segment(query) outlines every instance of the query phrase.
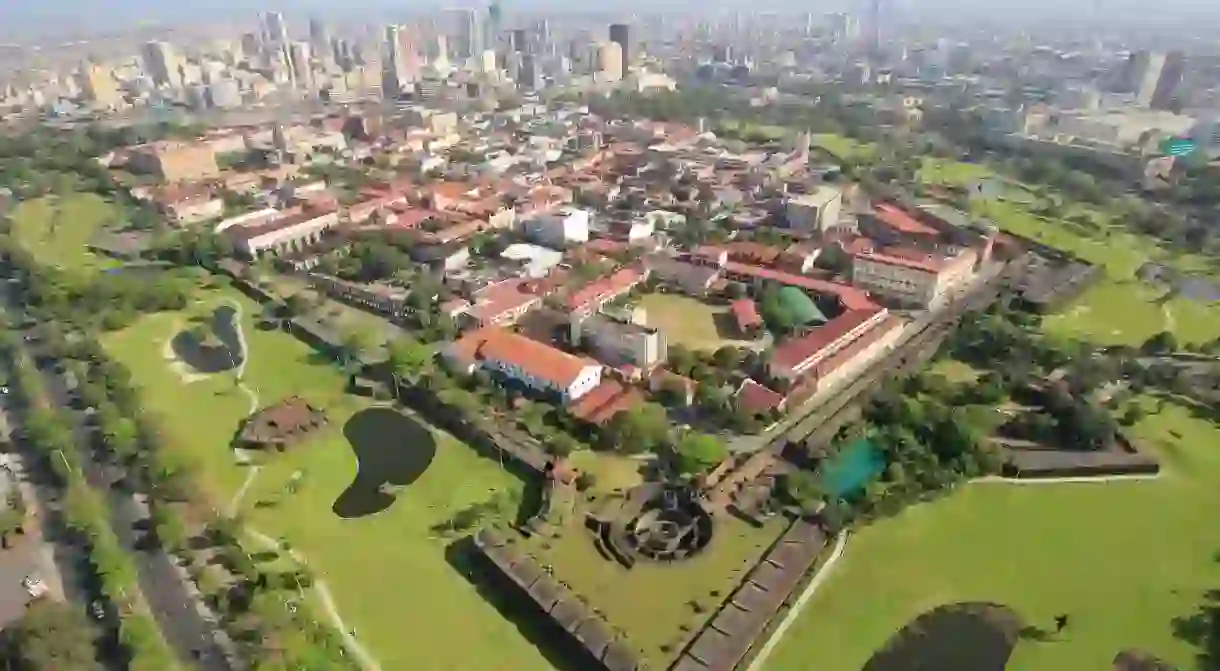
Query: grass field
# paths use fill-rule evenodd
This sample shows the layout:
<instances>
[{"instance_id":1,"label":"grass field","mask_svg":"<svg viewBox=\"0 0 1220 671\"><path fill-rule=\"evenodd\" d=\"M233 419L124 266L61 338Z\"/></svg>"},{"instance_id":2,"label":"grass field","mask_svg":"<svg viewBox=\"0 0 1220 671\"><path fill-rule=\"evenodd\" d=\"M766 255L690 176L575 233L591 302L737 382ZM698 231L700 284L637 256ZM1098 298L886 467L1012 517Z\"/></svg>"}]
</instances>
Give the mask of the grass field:
<instances>
[{"instance_id":1,"label":"grass field","mask_svg":"<svg viewBox=\"0 0 1220 671\"><path fill-rule=\"evenodd\" d=\"M683 625L696 632L754 565L763 551L782 531L778 522L759 529L728 515L718 519L714 538L705 553L670 564L642 560L629 570L602 556L578 516L570 517L559 539L529 539L530 546L541 561L554 565L555 575L602 612L611 625L625 632L630 642L642 652L652 668L663 668L680 650L676 645L662 650L668 644L676 644ZM700 601L702 613L694 610L691 601Z\"/></svg>"},{"instance_id":2,"label":"grass field","mask_svg":"<svg viewBox=\"0 0 1220 671\"><path fill-rule=\"evenodd\" d=\"M844 159L853 160L866 160L871 158L875 155L877 147L872 143L862 143L845 136L833 134L814 134L811 138L812 146L821 148Z\"/></svg>"},{"instance_id":3,"label":"grass field","mask_svg":"<svg viewBox=\"0 0 1220 671\"><path fill-rule=\"evenodd\" d=\"M1136 281L1118 282L1106 281L1088 290L1071 305L1058 314L1047 317L1043 325L1048 331L1105 344L1119 344L1138 345L1161 331L1171 331L1181 343L1209 341L1220 336L1220 310L1215 306L1180 297L1158 304L1167 290Z\"/></svg>"},{"instance_id":4,"label":"grass field","mask_svg":"<svg viewBox=\"0 0 1220 671\"><path fill-rule=\"evenodd\" d=\"M346 419L367 406L367 402L343 395L341 373L287 333L254 329L255 305L234 291L201 293L204 305L234 300L243 306L243 325L251 351L244 381L257 391L262 406L298 393L327 411L330 429L286 453L270 456L240 506L256 529L273 537L286 539L306 558L311 570L328 583L342 617L386 669L548 669L552 666L446 557L448 541L434 536L430 529L469 504L488 500L494 491L508 492L522 488L517 479L447 435L436 433L437 455L419 480L397 492L397 500L387 510L360 518L342 519L331 510L338 496L350 486L357 471L356 458L341 429ZM149 317L104 341L108 352L130 368L151 410L163 417L170 448L201 464L208 494L219 509L241 488L249 471L234 461L229 445L250 404L246 396L235 389L231 372L185 384L163 357L163 343L181 327L186 315L163 314ZM298 493L283 497L284 484L298 471L304 474ZM279 499L275 507L257 506L257 501ZM386 449L394 449L395 436L386 435Z\"/></svg>"},{"instance_id":5,"label":"grass field","mask_svg":"<svg viewBox=\"0 0 1220 671\"><path fill-rule=\"evenodd\" d=\"M22 202L11 214L14 235L18 242L33 255L40 264L58 267L65 270L92 271L114 265L111 260L89 252L86 246L105 225L116 220L118 213L116 207L95 194L79 192L61 200L53 196Z\"/></svg>"},{"instance_id":6,"label":"grass field","mask_svg":"<svg viewBox=\"0 0 1220 671\"><path fill-rule=\"evenodd\" d=\"M966 363L950 358L945 358L936 362L930 369L931 372L941 374L950 382L957 384L961 384L973 382L979 377L980 373L978 370Z\"/></svg>"},{"instance_id":7,"label":"grass field","mask_svg":"<svg viewBox=\"0 0 1220 671\"><path fill-rule=\"evenodd\" d=\"M647 310L647 325L663 330L670 345L679 344L694 350L712 351L726 345L749 347L753 342L722 337L722 334L731 334L733 330L733 320L727 305L711 305L685 295L670 293L653 293L642 296L638 304Z\"/></svg>"},{"instance_id":8,"label":"grass field","mask_svg":"<svg viewBox=\"0 0 1220 671\"><path fill-rule=\"evenodd\" d=\"M1029 623L1046 629L1058 613L1070 613L1070 629L1048 642L1022 642L1007 668L1013 671L1072 671L1107 668L1118 650L1136 646L1163 657L1182 669L1209 668L1194 664L1195 646L1174 636L1174 619L1193 616L1208 590L1220 588L1220 529L1209 516L1220 502L1220 428L1192 417L1180 406L1167 405L1162 412L1148 416L1136 430L1164 459L1168 472L1157 481L1018 486L1003 484L970 484L938 502L916 506L894 518L866 527L851 539L844 557L769 660L766 671L857 670L888 637L917 615L939 605L961 601L995 601L1016 609Z\"/></svg>"},{"instance_id":9,"label":"grass field","mask_svg":"<svg viewBox=\"0 0 1220 671\"><path fill-rule=\"evenodd\" d=\"M941 159L933 157L925 157L922 161L919 178L923 183L951 186L967 186L980 180L996 177L995 173L988 167L984 165Z\"/></svg>"}]
</instances>

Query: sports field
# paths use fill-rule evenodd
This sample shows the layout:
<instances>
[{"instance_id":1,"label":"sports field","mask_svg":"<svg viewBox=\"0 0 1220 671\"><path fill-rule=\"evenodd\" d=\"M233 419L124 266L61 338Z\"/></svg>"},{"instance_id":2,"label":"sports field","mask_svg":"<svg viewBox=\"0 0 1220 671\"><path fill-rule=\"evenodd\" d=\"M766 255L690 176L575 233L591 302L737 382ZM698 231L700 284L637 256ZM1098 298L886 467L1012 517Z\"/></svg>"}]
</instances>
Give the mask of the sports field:
<instances>
[{"instance_id":1,"label":"sports field","mask_svg":"<svg viewBox=\"0 0 1220 671\"><path fill-rule=\"evenodd\" d=\"M255 329L256 306L235 291L203 291L196 312L229 302L243 306L241 321L250 352L243 382L263 406L299 394L327 412L329 425L322 433L281 454L267 454L238 507L257 531L288 541L332 592L340 615L384 669L551 669L541 652L478 591L458 562L451 562L450 541L433 531L459 510L496 496L513 497L522 486L515 477L448 435L434 430L353 429L352 417L367 410L368 402L343 394L344 378L338 370L288 333ZM213 506L223 510L247 480L254 468L236 464L229 446L252 401L235 383L232 371L201 378L182 374L165 345L189 320L187 313L154 315L105 339L106 350L130 369L150 409L161 417L173 451L202 465L204 485ZM424 444L435 453L418 479L394 476L398 452L421 449ZM289 480L296 480L295 493L287 493Z\"/></svg>"},{"instance_id":2,"label":"sports field","mask_svg":"<svg viewBox=\"0 0 1220 671\"><path fill-rule=\"evenodd\" d=\"M652 293L640 297L639 306L646 309L647 325L663 330L669 345L680 344L693 350L713 351L725 345L745 347L751 346L753 342L734 338L735 332L734 320L727 305L713 305L685 295L672 293Z\"/></svg>"},{"instance_id":3,"label":"sports field","mask_svg":"<svg viewBox=\"0 0 1220 671\"><path fill-rule=\"evenodd\" d=\"M937 606L962 601L999 602L1015 609L1029 624L1047 629L1057 614L1070 614L1070 629L1046 642L1022 641L1008 667L1015 671L1072 671L1107 668L1117 651L1134 646L1161 656L1183 669L1193 669L1197 647L1174 632L1186 628L1208 590L1220 588L1220 529L1209 516L1220 503L1220 428L1192 417L1183 407L1171 405L1145 419L1136 430L1164 459L1168 470L1159 480L1077 484L1014 485L993 483L969 485L937 502L913 507L894 518L866 527L850 540L846 553L767 663L767 671L807 671L811 669L858 669L896 631L918 615ZM1201 628L1215 633L1214 625Z\"/></svg>"}]
</instances>

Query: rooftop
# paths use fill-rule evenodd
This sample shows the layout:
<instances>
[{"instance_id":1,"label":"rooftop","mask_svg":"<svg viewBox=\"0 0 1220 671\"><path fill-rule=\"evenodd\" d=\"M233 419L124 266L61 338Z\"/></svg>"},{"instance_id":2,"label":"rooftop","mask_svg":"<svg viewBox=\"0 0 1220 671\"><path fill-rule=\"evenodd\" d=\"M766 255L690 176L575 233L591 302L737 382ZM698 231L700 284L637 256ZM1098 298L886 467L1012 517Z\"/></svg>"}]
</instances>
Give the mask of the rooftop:
<instances>
[{"instance_id":1,"label":"rooftop","mask_svg":"<svg viewBox=\"0 0 1220 671\"><path fill-rule=\"evenodd\" d=\"M573 355L499 327L489 327L472 332L451 344L449 350L451 356L472 363L486 360L514 366L529 375L551 383L560 388L568 388L588 366L599 365L593 361Z\"/></svg>"},{"instance_id":2,"label":"rooftop","mask_svg":"<svg viewBox=\"0 0 1220 671\"><path fill-rule=\"evenodd\" d=\"M884 309L874 305L867 309L849 310L819 327L804 335L786 339L775 348L773 358L774 363L790 368L798 368L803 363L835 345L853 330L867 322Z\"/></svg>"},{"instance_id":3,"label":"rooftop","mask_svg":"<svg viewBox=\"0 0 1220 671\"><path fill-rule=\"evenodd\" d=\"M939 236L939 231L919 221L912 216L896 206L886 203L879 203L874 208L874 214L878 220L899 232L910 235L927 236Z\"/></svg>"}]
</instances>

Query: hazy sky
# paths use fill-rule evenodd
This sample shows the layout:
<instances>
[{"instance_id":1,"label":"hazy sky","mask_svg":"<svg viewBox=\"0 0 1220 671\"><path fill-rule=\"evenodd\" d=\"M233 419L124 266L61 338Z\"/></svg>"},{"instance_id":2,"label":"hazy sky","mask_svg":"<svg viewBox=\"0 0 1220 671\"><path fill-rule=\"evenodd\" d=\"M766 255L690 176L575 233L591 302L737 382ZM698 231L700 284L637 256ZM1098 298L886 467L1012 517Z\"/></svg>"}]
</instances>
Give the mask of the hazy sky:
<instances>
[{"instance_id":1,"label":"hazy sky","mask_svg":"<svg viewBox=\"0 0 1220 671\"><path fill-rule=\"evenodd\" d=\"M280 10L300 19L311 13L356 16L362 11L385 12L402 12L429 7L486 5L486 0L0 0L0 30L11 32L14 28L41 31L74 27L115 28L141 20L160 22L179 22L208 17L209 22L251 16L261 11ZM885 0L927 16L949 12L984 16L1013 15L1028 17L1033 14L1062 15L1068 13L1079 16L1095 12L1107 18L1136 17L1172 18L1220 12L1219 0ZM649 10L668 9L691 11L741 10L746 11L790 9L818 13L856 9L863 12L867 0L603 0L586 6L591 9L612 11L616 8ZM509 14L515 6L525 10L572 8L570 0L502 0Z\"/></svg>"}]
</instances>

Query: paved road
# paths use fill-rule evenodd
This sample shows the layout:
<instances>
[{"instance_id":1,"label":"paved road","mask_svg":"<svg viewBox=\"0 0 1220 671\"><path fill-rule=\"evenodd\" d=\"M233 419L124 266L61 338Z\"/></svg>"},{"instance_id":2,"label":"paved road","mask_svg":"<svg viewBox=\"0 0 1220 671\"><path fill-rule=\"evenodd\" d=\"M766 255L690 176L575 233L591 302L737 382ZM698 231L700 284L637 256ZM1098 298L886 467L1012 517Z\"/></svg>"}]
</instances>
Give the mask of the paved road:
<instances>
[{"instance_id":1,"label":"paved road","mask_svg":"<svg viewBox=\"0 0 1220 671\"><path fill-rule=\"evenodd\" d=\"M97 490L110 492L111 524L123 548L130 553L138 567L140 587L166 639L184 664L192 664L203 671L232 671L215 637L217 627L196 609L196 603L172 557L162 550L145 547L143 528L148 518L148 507L131 495L111 485L122 474L115 468L100 464L85 454L85 478ZM70 407L71 396L63 376L49 369L43 371L53 402L64 407ZM85 425L83 412L73 411L76 422L77 444L87 451L92 443L91 429ZM201 658L194 659L197 652Z\"/></svg>"}]
</instances>

